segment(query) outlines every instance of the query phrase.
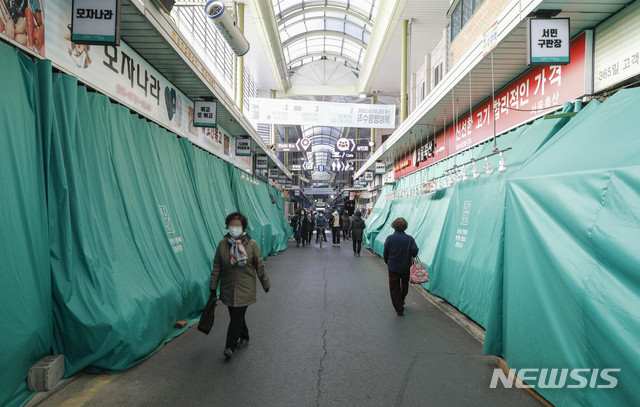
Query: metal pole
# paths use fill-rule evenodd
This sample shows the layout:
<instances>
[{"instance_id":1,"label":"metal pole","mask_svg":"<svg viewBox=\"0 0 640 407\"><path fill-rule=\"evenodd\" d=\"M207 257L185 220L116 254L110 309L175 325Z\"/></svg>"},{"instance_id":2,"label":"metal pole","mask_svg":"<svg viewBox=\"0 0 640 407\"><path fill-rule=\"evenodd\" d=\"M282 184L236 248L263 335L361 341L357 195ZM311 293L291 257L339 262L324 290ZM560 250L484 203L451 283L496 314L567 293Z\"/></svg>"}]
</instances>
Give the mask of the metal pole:
<instances>
[{"instance_id":1,"label":"metal pole","mask_svg":"<svg viewBox=\"0 0 640 407\"><path fill-rule=\"evenodd\" d=\"M371 133L370 138L370 140L372 144L371 149L371 155L372 155L375 149L375 138L376 132L375 128L371 128L370 133ZM372 99L371 103L376 105L377 101L377 93L375 92L374 91L372 95Z\"/></svg>"},{"instance_id":2,"label":"metal pole","mask_svg":"<svg viewBox=\"0 0 640 407\"><path fill-rule=\"evenodd\" d=\"M289 143L289 126L285 127L285 143ZM289 168L289 152L285 152L285 167Z\"/></svg>"},{"instance_id":3,"label":"metal pole","mask_svg":"<svg viewBox=\"0 0 640 407\"><path fill-rule=\"evenodd\" d=\"M407 117L407 106L408 102L407 85L407 69L408 47L408 30L409 20L403 20L402 25L402 39L401 62L401 123L405 121Z\"/></svg>"},{"instance_id":4,"label":"metal pole","mask_svg":"<svg viewBox=\"0 0 640 407\"><path fill-rule=\"evenodd\" d=\"M356 157L355 164L355 168L356 172L358 171L359 167L359 154L356 150L355 157ZM356 128L355 131L355 140L356 146L358 145L359 135L359 128ZM356 149L357 151L357 148Z\"/></svg>"},{"instance_id":5,"label":"metal pole","mask_svg":"<svg viewBox=\"0 0 640 407\"><path fill-rule=\"evenodd\" d=\"M276 126L277 125L273 124L271 126L271 140L270 144L274 146L275 149L276 139ZM276 90L271 90L271 96L270 94L271 99L275 99L276 97Z\"/></svg>"},{"instance_id":6,"label":"metal pole","mask_svg":"<svg viewBox=\"0 0 640 407\"><path fill-rule=\"evenodd\" d=\"M242 55L238 59L238 70L237 75L239 75L238 86L238 107L241 112L243 111L244 89L244 57ZM244 19L245 3L239 3L236 5L237 19L237 25L240 32L244 34Z\"/></svg>"}]
</instances>

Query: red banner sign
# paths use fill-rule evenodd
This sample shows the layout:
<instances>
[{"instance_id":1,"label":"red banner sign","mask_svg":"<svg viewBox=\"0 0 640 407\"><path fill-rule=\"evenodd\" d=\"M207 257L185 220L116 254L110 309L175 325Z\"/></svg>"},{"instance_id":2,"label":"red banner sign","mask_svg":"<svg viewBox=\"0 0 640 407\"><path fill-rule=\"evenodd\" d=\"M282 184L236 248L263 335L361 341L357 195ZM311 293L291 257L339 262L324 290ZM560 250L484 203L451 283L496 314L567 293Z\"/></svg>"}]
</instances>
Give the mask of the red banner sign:
<instances>
[{"instance_id":1,"label":"red banner sign","mask_svg":"<svg viewBox=\"0 0 640 407\"><path fill-rule=\"evenodd\" d=\"M493 137L494 131L494 110L492 106L496 106L495 115L495 132L499 134L558 108L561 104L585 95L585 63L586 59L585 34L583 33L571 42L570 64L562 66L539 66L529 70L495 94L495 101L490 97L446 127L446 132L442 132L435 137L434 155L413 165L399 168L394 173L396 179L411 173L436 162L458 153Z\"/></svg>"}]
</instances>

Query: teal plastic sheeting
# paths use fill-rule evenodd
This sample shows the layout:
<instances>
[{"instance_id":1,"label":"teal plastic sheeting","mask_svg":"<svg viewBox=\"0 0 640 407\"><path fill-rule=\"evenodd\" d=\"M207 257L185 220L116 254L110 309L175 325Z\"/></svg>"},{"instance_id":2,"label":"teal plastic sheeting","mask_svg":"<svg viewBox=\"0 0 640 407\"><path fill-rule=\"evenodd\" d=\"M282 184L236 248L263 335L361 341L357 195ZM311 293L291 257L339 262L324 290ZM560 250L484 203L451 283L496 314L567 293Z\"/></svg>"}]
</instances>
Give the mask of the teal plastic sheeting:
<instances>
[{"instance_id":1,"label":"teal plastic sheeting","mask_svg":"<svg viewBox=\"0 0 640 407\"><path fill-rule=\"evenodd\" d=\"M224 221L226 214L238 210L229 164L207 153L97 93L89 92L72 77L52 73L48 61L30 61L0 42L0 56L5 80L0 85L0 169L4 175L1 196L4 210L0 214L4 228L0 238L3 263L0 290L0 320L3 324L0 382L0 406L21 406L34 395L26 387L27 370L41 358L52 353L65 355L66 377L81 370L115 373L144 360L185 329L172 328L176 320L187 320L190 326L196 322L209 294L209 281L216 245L225 232ZM270 229L270 243L263 253L269 255L286 248L284 212L271 203L270 186L259 181L244 200L260 200L263 229Z\"/></svg>"},{"instance_id":2,"label":"teal plastic sheeting","mask_svg":"<svg viewBox=\"0 0 640 407\"><path fill-rule=\"evenodd\" d=\"M503 321L502 330L491 334L501 336L502 352L511 368L535 367L588 368L617 368L622 370L613 374L619 381L614 389L539 389L542 395L557 406L627 406L638 405L637 385L640 381L640 255L638 247L640 232L640 141L637 130L637 116L640 109L640 89L620 91L595 109L584 110L523 166L517 178L508 183L506 196ZM597 385L607 383L599 378Z\"/></svg>"},{"instance_id":3,"label":"teal plastic sheeting","mask_svg":"<svg viewBox=\"0 0 640 407\"><path fill-rule=\"evenodd\" d=\"M363 233L363 243L366 248L373 249L373 244L381 228L386 224L392 202L387 200L385 196L393 190L392 185L383 185L380 195L366 220L366 227Z\"/></svg>"},{"instance_id":4,"label":"teal plastic sheeting","mask_svg":"<svg viewBox=\"0 0 640 407\"><path fill-rule=\"evenodd\" d=\"M3 79L0 83L0 169L1 178L0 199L2 206L0 221L2 228L0 235L0 256L2 263L0 270L0 322L2 329L0 340L0 406L20 406L34 394L28 391L26 381L28 368L48 353L53 343L51 281L49 266L49 247L43 158L45 141L41 136L41 127L48 124L40 121L50 108L50 66L48 62L33 63L20 55L12 48L0 41L0 57Z\"/></svg>"},{"instance_id":5,"label":"teal plastic sheeting","mask_svg":"<svg viewBox=\"0 0 640 407\"><path fill-rule=\"evenodd\" d=\"M55 353L65 355L66 377L83 369L94 372L117 372L142 361L183 330L172 328L176 320L196 318L208 295L208 281L215 249L197 202L180 143L176 136L139 118L124 107L110 103L106 96L88 92L72 77L55 75L53 79L53 121L48 176L49 219L51 234L51 271L53 280Z\"/></svg>"}]
</instances>

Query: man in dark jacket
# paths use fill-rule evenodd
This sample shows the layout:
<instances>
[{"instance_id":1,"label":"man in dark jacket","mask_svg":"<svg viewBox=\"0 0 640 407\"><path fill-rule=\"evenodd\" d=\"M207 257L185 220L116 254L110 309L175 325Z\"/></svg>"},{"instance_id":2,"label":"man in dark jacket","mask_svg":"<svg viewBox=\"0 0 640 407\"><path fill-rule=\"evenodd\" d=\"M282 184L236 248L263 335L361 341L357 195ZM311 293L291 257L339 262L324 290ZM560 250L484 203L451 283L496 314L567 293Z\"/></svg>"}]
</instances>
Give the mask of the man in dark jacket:
<instances>
[{"instance_id":1,"label":"man in dark jacket","mask_svg":"<svg viewBox=\"0 0 640 407\"><path fill-rule=\"evenodd\" d=\"M412 236L404 233L408 226L407 221L403 218L398 218L392 222L392 227L396 232L388 236L385 242L383 256L389 272L389 284L392 303L399 317L403 315L405 299L407 295L409 286L409 275L413 257L417 255L419 250Z\"/></svg>"},{"instance_id":2,"label":"man in dark jacket","mask_svg":"<svg viewBox=\"0 0 640 407\"><path fill-rule=\"evenodd\" d=\"M363 232L366 226L364 221L361 217L361 211L356 211L353 216L353 220L350 224L349 230L351 234L353 244L353 248L354 256L360 257L361 246L363 237Z\"/></svg>"}]
</instances>

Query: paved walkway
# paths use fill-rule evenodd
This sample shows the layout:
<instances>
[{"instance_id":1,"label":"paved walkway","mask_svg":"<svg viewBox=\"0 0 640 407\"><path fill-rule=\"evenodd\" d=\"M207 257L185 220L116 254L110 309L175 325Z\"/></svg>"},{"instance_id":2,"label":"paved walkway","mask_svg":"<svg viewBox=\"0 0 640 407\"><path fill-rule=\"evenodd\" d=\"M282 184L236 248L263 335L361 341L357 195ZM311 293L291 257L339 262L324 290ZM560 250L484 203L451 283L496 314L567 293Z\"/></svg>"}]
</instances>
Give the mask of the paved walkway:
<instances>
[{"instance_id":1,"label":"paved walkway","mask_svg":"<svg viewBox=\"0 0 640 407\"><path fill-rule=\"evenodd\" d=\"M351 241L343 242L342 248L332 248L330 234L328 245L321 251L315 246L297 249L291 240L287 251L269 259L266 264L272 283L271 293L259 292L258 303L249 307L246 317L252 340L248 348L238 350L233 360L225 362L222 354L228 318L226 307L218 306L215 326L208 337L193 326L144 362L118 375L94 375L84 374L42 402L38 406L272 406L276 407L339 406L359 407L442 406L540 406L537 401L522 389L490 389L489 384L496 358L482 355L480 343L413 288L407 298L405 316L399 318L391 306L385 264L380 258L365 251L360 258L352 256Z\"/></svg>"}]
</instances>

